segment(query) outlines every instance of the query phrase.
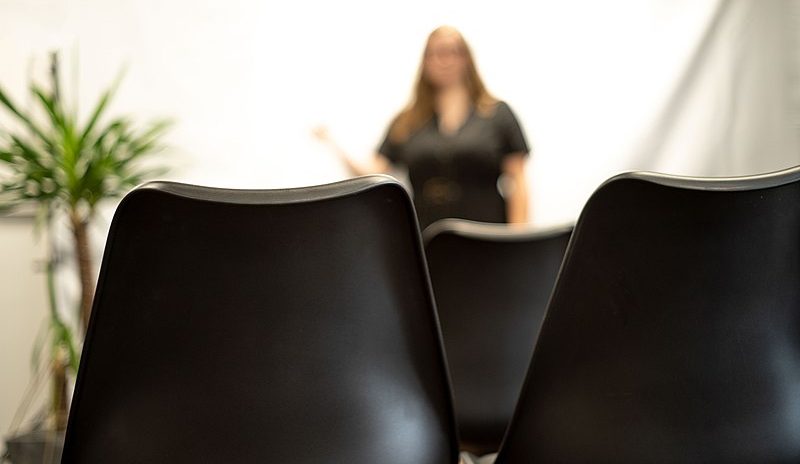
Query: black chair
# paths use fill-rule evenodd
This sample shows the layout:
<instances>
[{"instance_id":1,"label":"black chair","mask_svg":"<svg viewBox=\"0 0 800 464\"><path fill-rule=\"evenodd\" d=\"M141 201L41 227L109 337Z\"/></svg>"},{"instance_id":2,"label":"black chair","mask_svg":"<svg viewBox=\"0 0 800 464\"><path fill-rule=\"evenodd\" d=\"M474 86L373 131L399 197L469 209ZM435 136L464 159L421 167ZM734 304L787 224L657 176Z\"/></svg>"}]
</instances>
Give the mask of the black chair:
<instances>
[{"instance_id":1,"label":"black chair","mask_svg":"<svg viewBox=\"0 0 800 464\"><path fill-rule=\"evenodd\" d=\"M501 224L485 224L456 219L444 219L433 224L424 231L427 256L453 388L456 417L462 449L479 455L497 451L514 410L548 301L569 239L571 228L558 228L540 231Z\"/></svg>"},{"instance_id":2,"label":"black chair","mask_svg":"<svg viewBox=\"0 0 800 464\"><path fill-rule=\"evenodd\" d=\"M516 411L496 463L500 464L542 462L607 462L612 463L689 462L738 463L800 462L800 168L765 175L725 179L691 179L644 173L623 174L606 182L589 200L575 228L538 341Z\"/></svg>"},{"instance_id":3,"label":"black chair","mask_svg":"<svg viewBox=\"0 0 800 464\"><path fill-rule=\"evenodd\" d=\"M458 453L450 392L419 231L411 202L402 186L386 176L369 176L320 187L267 191L224 190L169 183L150 183L131 192L118 208L110 230L68 426L62 463L172 463L403 463L456 464Z\"/></svg>"}]
</instances>

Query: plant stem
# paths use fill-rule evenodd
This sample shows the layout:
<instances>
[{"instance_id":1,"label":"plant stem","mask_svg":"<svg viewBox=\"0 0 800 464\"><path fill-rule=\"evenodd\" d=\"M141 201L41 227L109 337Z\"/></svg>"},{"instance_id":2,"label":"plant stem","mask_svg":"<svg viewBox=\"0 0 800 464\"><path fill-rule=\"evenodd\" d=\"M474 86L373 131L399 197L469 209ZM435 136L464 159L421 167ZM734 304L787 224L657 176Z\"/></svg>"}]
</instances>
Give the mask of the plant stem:
<instances>
[{"instance_id":1,"label":"plant stem","mask_svg":"<svg viewBox=\"0 0 800 464\"><path fill-rule=\"evenodd\" d=\"M53 372L53 389L52 393L53 403L52 403L54 419L54 427L56 431L62 431L66 430L68 417L67 390L67 374L66 369L67 363L62 349L60 347L55 349L52 368Z\"/></svg>"},{"instance_id":2,"label":"plant stem","mask_svg":"<svg viewBox=\"0 0 800 464\"><path fill-rule=\"evenodd\" d=\"M52 351L53 352L51 368L52 372L52 402L51 404L54 421L54 428L58 431L66 430L68 415L67 392L67 374L66 370L68 362L64 358L64 349L61 345L60 339L61 333L60 328L63 324L58 313L55 286L55 264L51 255L47 261L46 272L49 303L51 314L51 322L54 331Z\"/></svg>"},{"instance_id":3,"label":"plant stem","mask_svg":"<svg viewBox=\"0 0 800 464\"><path fill-rule=\"evenodd\" d=\"M81 286L80 315L84 335L88 327L91 312L94 290L94 285L92 271L92 262L91 258L88 234L88 222L80 216L81 215L74 210L70 212L70 217Z\"/></svg>"}]
</instances>

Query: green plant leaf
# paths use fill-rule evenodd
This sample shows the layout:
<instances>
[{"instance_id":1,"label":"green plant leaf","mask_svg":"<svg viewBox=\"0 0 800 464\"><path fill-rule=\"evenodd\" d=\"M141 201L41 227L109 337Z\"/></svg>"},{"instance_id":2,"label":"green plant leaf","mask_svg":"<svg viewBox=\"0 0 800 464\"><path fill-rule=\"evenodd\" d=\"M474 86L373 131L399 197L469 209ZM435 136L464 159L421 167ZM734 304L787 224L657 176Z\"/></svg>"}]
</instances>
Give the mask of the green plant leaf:
<instances>
[{"instance_id":1,"label":"green plant leaf","mask_svg":"<svg viewBox=\"0 0 800 464\"><path fill-rule=\"evenodd\" d=\"M102 95L91 115L84 129L81 134L80 139L82 144L86 141L109 103L115 94L124 76L124 71L123 69L112 84Z\"/></svg>"},{"instance_id":2,"label":"green plant leaf","mask_svg":"<svg viewBox=\"0 0 800 464\"><path fill-rule=\"evenodd\" d=\"M19 202L16 202L12 203L0 203L0 215L5 214L11 212L17 207L19 206Z\"/></svg>"},{"instance_id":3,"label":"green plant leaf","mask_svg":"<svg viewBox=\"0 0 800 464\"><path fill-rule=\"evenodd\" d=\"M0 103L4 106L15 116L21 121L33 132L44 139L46 137L42 131L37 126L28 115L26 115L19 110L6 94L2 87L0 87Z\"/></svg>"},{"instance_id":4,"label":"green plant leaf","mask_svg":"<svg viewBox=\"0 0 800 464\"><path fill-rule=\"evenodd\" d=\"M48 340L49 330L50 329L49 325L43 325L39 329L35 338L31 358L31 366L34 371L39 366L42 352Z\"/></svg>"},{"instance_id":5,"label":"green plant leaf","mask_svg":"<svg viewBox=\"0 0 800 464\"><path fill-rule=\"evenodd\" d=\"M42 89L35 84L31 86L31 91L37 98L47 113L52 123L52 127L58 129L62 128L65 124L65 117L58 104L54 95L49 95Z\"/></svg>"},{"instance_id":6,"label":"green plant leaf","mask_svg":"<svg viewBox=\"0 0 800 464\"><path fill-rule=\"evenodd\" d=\"M108 108L122 80L123 73L100 95L85 124L79 123L77 109L66 104L69 100L58 92L57 69L52 73L53 83L50 89L33 84L28 87L35 98L36 106L29 112L20 110L0 87L0 111L5 110L22 123L19 130L0 127L0 208L12 208L25 200L38 203L37 230L48 232L54 225L54 219L65 213L78 215L78 220L89 221L95 213L96 206L104 200L121 196L146 178L167 170L149 168L138 162L162 150L162 138L171 125L171 121L164 120L141 126L128 117L109 117ZM58 310L54 279L55 256L50 256L47 271L47 293L50 311L50 330L48 339L54 348L63 348L69 353L70 367L76 370L79 356L76 332L62 320Z\"/></svg>"},{"instance_id":7,"label":"green plant leaf","mask_svg":"<svg viewBox=\"0 0 800 464\"><path fill-rule=\"evenodd\" d=\"M79 366L79 354L75 342L72 330L68 327L59 319L53 319L53 323L55 331L54 335L53 346L55 348L61 347L65 348L68 354L68 363L73 372L77 373Z\"/></svg>"},{"instance_id":8,"label":"green plant leaf","mask_svg":"<svg viewBox=\"0 0 800 464\"><path fill-rule=\"evenodd\" d=\"M12 135L13 145L19 150L15 153L21 158L21 162L30 165L35 166L42 169L46 169L41 160L46 157L46 153L40 151L32 144L27 142L15 135Z\"/></svg>"}]
</instances>

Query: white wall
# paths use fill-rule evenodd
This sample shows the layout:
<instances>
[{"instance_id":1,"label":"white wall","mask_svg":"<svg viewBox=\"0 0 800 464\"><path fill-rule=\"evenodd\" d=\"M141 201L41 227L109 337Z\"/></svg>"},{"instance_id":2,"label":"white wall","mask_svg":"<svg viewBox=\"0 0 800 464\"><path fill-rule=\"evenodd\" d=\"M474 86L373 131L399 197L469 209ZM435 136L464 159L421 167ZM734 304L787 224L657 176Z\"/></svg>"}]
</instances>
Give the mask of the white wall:
<instances>
[{"instance_id":1,"label":"white wall","mask_svg":"<svg viewBox=\"0 0 800 464\"><path fill-rule=\"evenodd\" d=\"M684 66L718 2L714 0L515 2L507 0L492 3L412 0L404 3L306 0L284 5L248 1L130 0L39 1L5 0L0 20L3 53L0 57L0 81L21 96L29 70L41 74L46 64L46 50L62 48L67 66L77 60L81 106L86 111L97 92L111 81L124 63L128 73L114 108L141 116L172 116L179 122L169 139L175 148L171 161L182 167L171 174L176 179L208 185L263 188L320 183L340 179L346 174L336 159L310 136L311 127L323 123L353 156L371 156L391 116L406 103L427 32L443 22L459 27L471 43L489 88L515 108L536 151L531 163L534 223L542 225L574 220L589 193L607 176L625 169L633 136L642 130Z\"/></svg>"},{"instance_id":2,"label":"white wall","mask_svg":"<svg viewBox=\"0 0 800 464\"><path fill-rule=\"evenodd\" d=\"M371 156L391 116L406 103L427 32L445 22L459 27L471 43L488 87L514 107L535 150L530 166L534 224L547 225L574 220L588 195L607 177L624 170L646 168L687 175L743 175L800 163L797 148L798 124L788 131L789 111L781 114L773 105L757 116L744 111L764 102L790 102L774 79L788 72L775 66L785 57L775 54L789 43L775 35L792 28L775 20L796 21L780 11L797 0L697 0L529 1L465 2L457 0L388 2L302 0L289 5L247 1L137 0L3 0L0 7L0 82L22 98L27 76L44 74L48 50L60 48L72 90L86 112L96 96L126 65L127 76L113 108L143 118L168 115L178 122L169 139L174 148L168 161L177 167L170 176L174 179L216 186L271 188L328 182L346 176L336 158L310 136L311 128L323 123L353 156ZM728 12L699 68L689 68L722 5ZM663 133L665 108L669 109L682 85L685 95L668 135ZM755 153L764 142L752 132L775 131L767 154ZM750 100L732 98L742 90L750 92ZM791 146L791 157L779 149ZM724 123L737 130L725 133Z\"/></svg>"},{"instance_id":3,"label":"white wall","mask_svg":"<svg viewBox=\"0 0 800 464\"><path fill-rule=\"evenodd\" d=\"M338 1L255 2L247 0L0 0L0 83L21 101L29 103L24 91L29 75L44 77L49 49L62 50L67 94L75 96L84 114L124 64L128 73L111 111L130 113L141 119L167 115L178 122L168 139L173 148L163 161L177 167L169 178L214 186L266 188L322 183L343 178L346 172L333 155L311 138L310 129L323 123L352 155L368 157L382 137L389 119L407 101L427 32L444 22L459 27L470 42L489 89L510 103L522 121L535 152L529 165L534 223L541 226L574 221L587 197L606 178L625 169L648 168L683 174L745 174L797 164L796 127L776 120L786 143L763 154L752 148L735 152L735 163L719 144L692 144L695 135L714 128L713 123L735 109L718 105L720 77L729 78L739 56L776 44L768 39L769 23L742 20L768 11L757 5L786 5L786 0L747 1L693 0L549 0L476 2L460 0ZM679 83L685 83L693 57L722 5L747 5L756 12L738 11L729 16L745 26L729 28L717 40L719 48L690 87L699 96L700 108L687 104L669 114L681 120L668 135L657 134ZM19 326L17 342L7 350L26 360L33 332L30 322L16 323L3 313L0 327ZM22 306L37 307L41 302L35 281L21 296L16 285L0 279L0 295L16 295ZM5 267L29 269L31 256L1 254ZM101 238L111 214L109 209L96 231ZM1 359L0 372L10 370L13 356ZM0 243L7 244L13 232L0 228ZM17 401L16 395L2 392L0 404ZM763 81L752 73L744 80L763 87ZM727 94L734 94L739 88L728 78ZM742 49L742 39L758 38ZM776 93L770 101L784 101Z\"/></svg>"},{"instance_id":4,"label":"white wall","mask_svg":"<svg viewBox=\"0 0 800 464\"><path fill-rule=\"evenodd\" d=\"M34 220L0 218L0 437L4 436L11 424L16 411L26 392L32 371L31 356L36 334L41 331L46 321L46 299L44 274L40 269L45 252L42 243L35 240L32 232ZM39 401L33 405L33 412L42 402L43 396L39 396Z\"/></svg>"}]
</instances>

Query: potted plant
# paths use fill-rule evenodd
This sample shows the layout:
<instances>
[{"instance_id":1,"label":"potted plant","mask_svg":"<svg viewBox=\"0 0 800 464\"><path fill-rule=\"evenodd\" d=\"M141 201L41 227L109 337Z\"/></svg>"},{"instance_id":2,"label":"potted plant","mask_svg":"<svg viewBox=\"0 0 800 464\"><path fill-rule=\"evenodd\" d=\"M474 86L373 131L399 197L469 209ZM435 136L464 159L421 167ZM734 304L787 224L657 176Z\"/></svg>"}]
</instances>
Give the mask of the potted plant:
<instances>
[{"instance_id":1,"label":"potted plant","mask_svg":"<svg viewBox=\"0 0 800 464\"><path fill-rule=\"evenodd\" d=\"M51 247L45 263L49 309L49 330L43 346L36 350L45 361L51 383L49 409L37 429L7 439L7 456L13 464L59 462L68 409L68 377L78 372L80 339L85 333L90 315L95 282L89 227L100 205L108 200L120 197L148 176L156 175L157 170L143 167L138 161L161 150L161 138L170 124L166 121L157 121L138 129L128 117L106 118L105 112L119 84L120 78L103 93L86 120L81 122L76 108L69 108L62 96L59 80L58 54L52 53L49 86L44 88L33 81L29 88L35 104L32 111L25 110L15 103L0 85L0 111L5 111L17 124L15 129L0 127L0 210L12 209L23 204L34 204L38 210L41 230L47 234L53 234L61 223L67 222L80 281L80 297L77 306L77 328L65 318L57 297L55 277L60 259Z\"/></svg>"}]
</instances>

